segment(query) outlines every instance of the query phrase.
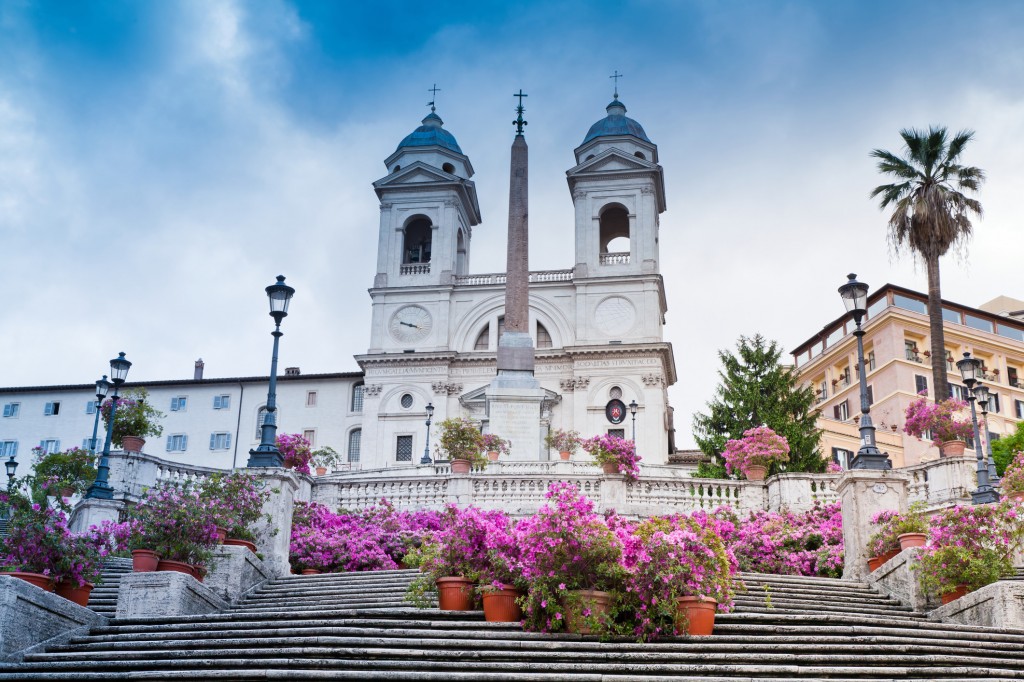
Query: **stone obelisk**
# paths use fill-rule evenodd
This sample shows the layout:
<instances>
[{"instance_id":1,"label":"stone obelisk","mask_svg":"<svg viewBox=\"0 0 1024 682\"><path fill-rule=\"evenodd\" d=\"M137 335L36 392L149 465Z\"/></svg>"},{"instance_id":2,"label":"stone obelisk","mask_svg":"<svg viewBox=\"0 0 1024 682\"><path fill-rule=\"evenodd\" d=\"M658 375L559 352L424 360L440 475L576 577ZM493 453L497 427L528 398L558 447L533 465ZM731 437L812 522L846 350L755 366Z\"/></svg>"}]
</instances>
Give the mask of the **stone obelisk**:
<instances>
[{"instance_id":1,"label":"stone obelisk","mask_svg":"<svg viewBox=\"0 0 1024 682\"><path fill-rule=\"evenodd\" d=\"M529 326L528 204L528 149L523 132L524 127L522 98L527 96L520 91L517 109L516 135L511 148L510 187L507 252L507 268L504 329L499 339L497 351L497 374L487 389L488 431L511 441L510 458L520 460L536 460L541 458L541 407L545 393L534 376L534 349Z\"/></svg>"}]
</instances>

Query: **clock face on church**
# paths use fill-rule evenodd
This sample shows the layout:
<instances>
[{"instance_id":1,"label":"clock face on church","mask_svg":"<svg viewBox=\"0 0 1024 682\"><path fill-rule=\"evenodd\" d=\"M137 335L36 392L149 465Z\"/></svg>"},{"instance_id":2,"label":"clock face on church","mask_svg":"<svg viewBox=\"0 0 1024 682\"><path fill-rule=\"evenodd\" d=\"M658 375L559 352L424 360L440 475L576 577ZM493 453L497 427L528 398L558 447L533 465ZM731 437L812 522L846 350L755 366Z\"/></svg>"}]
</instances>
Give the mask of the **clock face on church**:
<instances>
[{"instance_id":1,"label":"clock face on church","mask_svg":"<svg viewBox=\"0 0 1024 682\"><path fill-rule=\"evenodd\" d=\"M400 308L392 317L389 326L390 335L398 342L415 342L423 339L429 334L432 324L431 314L421 306L411 305Z\"/></svg>"}]
</instances>

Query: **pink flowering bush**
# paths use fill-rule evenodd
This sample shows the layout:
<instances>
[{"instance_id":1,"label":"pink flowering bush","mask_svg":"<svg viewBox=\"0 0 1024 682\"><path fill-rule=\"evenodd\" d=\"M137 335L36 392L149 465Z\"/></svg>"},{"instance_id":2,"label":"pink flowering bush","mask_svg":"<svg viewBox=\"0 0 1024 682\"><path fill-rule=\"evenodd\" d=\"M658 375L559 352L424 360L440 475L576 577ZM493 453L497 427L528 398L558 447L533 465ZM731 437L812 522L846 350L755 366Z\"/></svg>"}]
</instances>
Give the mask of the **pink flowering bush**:
<instances>
[{"instance_id":1,"label":"pink flowering bush","mask_svg":"<svg viewBox=\"0 0 1024 682\"><path fill-rule=\"evenodd\" d=\"M261 518L263 506L269 498L270 493L265 482L253 476L238 472L225 474L215 474L204 479L198 484L198 495L201 502L208 508L211 518L216 525L225 529L229 538L252 541L256 539L249 527Z\"/></svg>"},{"instance_id":2,"label":"pink flowering bush","mask_svg":"<svg viewBox=\"0 0 1024 682\"><path fill-rule=\"evenodd\" d=\"M741 473L746 477L750 466L759 466L770 468L773 463L786 463L789 459L790 447L785 437L766 426L761 426L746 430L741 439L731 439L727 442L722 454L726 464L726 469L729 474Z\"/></svg>"},{"instance_id":3,"label":"pink flowering bush","mask_svg":"<svg viewBox=\"0 0 1024 682\"><path fill-rule=\"evenodd\" d=\"M735 517L735 537L725 539L737 558L741 570L766 573L792 575L841 577L844 564L844 553L841 510L838 503L825 505L816 502L813 508L803 513L795 513L785 510L779 512L753 511L745 521ZM733 514L730 509L718 509L714 514L727 517Z\"/></svg>"},{"instance_id":4,"label":"pink flowering bush","mask_svg":"<svg viewBox=\"0 0 1024 682\"><path fill-rule=\"evenodd\" d=\"M198 490L189 486L159 485L148 490L140 503L133 508L126 510L129 528L136 531L144 546L134 549L148 549L155 552L163 559L183 562L194 565L203 566L209 561L218 538L216 509L206 500L202 498Z\"/></svg>"},{"instance_id":5,"label":"pink flowering bush","mask_svg":"<svg viewBox=\"0 0 1024 682\"><path fill-rule=\"evenodd\" d=\"M940 595L955 591L959 585L965 585L972 591L1013 572L1012 554L1020 545L1024 529L1021 516L1024 506L1011 500L1005 500L997 505L958 506L942 511L932 517L928 543L921 554L919 567L922 586L929 591Z\"/></svg>"},{"instance_id":6,"label":"pink flowering bush","mask_svg":"<svg viewBox=\"0 0 1024 682\"><path fill-rule=\"evenodd\" d=\"M490 452L498 452L500 456L509 454L509 445L508 441L495 434L489 433L481 435L481 446L483 451Z\"/></svg>"},{"instance_id":7,"label":"pink flowering bush","mask_svg":"<svg viewBox=\"0 0 1024 682\"><path fill-rule=\"evenodd\" d=\"M1024 451L1014 453L1012 461L1008 464L1001 480L1000 487L1004 494L1024 493Z\"/></svg>"},{"instance_id":8,"label":"pink flowering bush","mask_svg":"<svg viewBox=\"0 0 1024 682\"><path fill-rule=\"evenodd\" d=\"M943 442L957 440L967 441L973 434L973 427L970 420L956 418L956 413L969 408L965 401L951 398L935 404L923 396L906 407L904 432L920 439L926 431L931 431L933 445L939 446Z\"/></svg>"},{"instance_id":9,"label":"pink flowering bush","mask_svg":"<svg viewBox=\"0 0 1024 682\"><path fill-rule=\"evenodd\" d=\"M310 463L314 455L311 444L302 434L278 434L275 443L284 460L284 467L293 469L298 473L311 474Z\"/></svg>"},{"instance_id":10,"label":"pink flowering bush","mask_svg":"<svg viewBox=\"0 0 1024 682\"><path fill-rule=\"evenodd\" d=\"M630 483L638 482L640 472L639 463L642 458L637 455L635 442L618 437L606 434L588 439L582 442L582 447L595 458L596 462L601 465L614 465L619 473Z\"/></svg>"}]
</instances>

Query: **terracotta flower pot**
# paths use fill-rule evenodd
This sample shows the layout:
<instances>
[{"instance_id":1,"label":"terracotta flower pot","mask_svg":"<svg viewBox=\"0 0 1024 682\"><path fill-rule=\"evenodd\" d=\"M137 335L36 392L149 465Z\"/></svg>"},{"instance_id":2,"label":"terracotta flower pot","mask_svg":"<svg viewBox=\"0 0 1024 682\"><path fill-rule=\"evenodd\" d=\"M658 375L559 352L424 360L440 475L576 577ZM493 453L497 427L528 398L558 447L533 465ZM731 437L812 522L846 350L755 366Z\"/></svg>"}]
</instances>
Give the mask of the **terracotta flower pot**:
<instances>
[{"instance_id":1,"label":"terracotta flower pot","mask_svg":"<svg viewBox=\"0 0 1024 682\"><path fill-rule=\"evenodd\" d=\"M1018 503L1024 502L1024 491L1009 491L1007 494L1011 499Z\"/></svg>"},{"instance_id":2,"label":"terracotta flower pot","mask_svg":"<svg viewBox=\"0 0 1024 682\"><path fill-rule=\"evenodd\" d=\"M122 439L122 447L125 452L130 452L141 453L146 442L145 439L135 436L124 436Z\"/></svg>"},{"instance_id":3,"label":"terracotta flower pot","mask_svg":"<svg viewBox=\"0 0 1024 682\"><path fill-rule=\"evenodd\" d=\"M566 630L571 633L575 633L584 635L593 634L596 630L587 622L589 618L595 618L601 623L606 622L609 616L611 597L611 593L595 590L570 590L568 599L562 601L566 624Z\"/></svg>"},{"instance_id":4,"label":"terracotta flower pot","mask_svg":"<svg viewBox=\"0 0 1024 682\"><path fill-rule=\"evenodd\" d=\"M146 549L136 549L131 552L132 556L133 572L151 572L156 571L160 558L154 551Z\"/></svg>"},{"instance_id":5,"label":"terracotta flower pot","mask_svg":"<svg viewBox=\"0 0 1024 682\"><path fill-rule=\"evenodd\" d=\"M882 565L883 565L893 558L897 556L901 551L900 549L894 549L882 555Z\"/></svg>"},{"instance_id":6,"label":"terracotta flower pot","mask_svg":"<svg viewBox=\"0 0 1024 682\"><path fill-rule=\"evenodd\" d=\"M44 590L50 592L54 592L55 588L54 580L48 576L40 573L16 571L7 574L13 577L18 578Z\"/></svg>"},{"instance_id":7,"label":"terracotta flower pot","mask_svg":"<svg viewBox=\"0 0 1024 682\"><path fill-rule=\"evenodd\" d=\"M327 468L325 467L320 466L316 467L316 474L319 476L323 476L327 474Z\"/></svg>"},{"instance_id":8,"label":"terracotta flower pot","mask_svg":"<svg viewBox=\"0 0 1024 682\"><path fill-rule=\"evenodd\" d=\"M301 574L302 575L318 575L322 573L320 570L314 569L302 569Z\"/></svg>"},{"instance_id":9,"label":"terracotta flower pot","mask_svg":"<svg viewBox=\"0 0 1024 682\"><path fill-rule=\"evenodd\" d=\"M605 463L601 465L605 475L613 475L619 473L619 469L617 463Z\"/></svg>"},{"instance_id":10,"label":"terracotta flower pot","mask_svg":"<svg viewBox=\"0 0 1024 682\"><path fill-rule=\"evenodd\" d=\"M900 551L915 547L921 547L925 546L927 539L926 533L906 533L898 536L902 550Z\"/></svg>"},{"instance_id":11,"label":"terracotta flower pot","mask_svg":"<svg viewBox=\"0 0 1024 682\"><path fill-rule=\"evenodd\" d=\"M207 569L203 566L196 565L192 565L192 574L198 582L203 582L204 578L207 573Z\"/></svg>"},{"instance_id":12,"label":"terracotta flower pot","mask_svg":"<svg viewBox=\"0 0 1024 682\"><path fill-rule=\"evenodd\" d=\"M690 596L677 598L675 626L678 632L685 630L688 635L695 636L708 636L713 633L714 621L717 605L717 601L713 599Z\"/></svg>"},{"instance_id":13,"label":"terracotta flower pot","mask_svg":"<svg viewBox=\"0 0 1024 682\"><path fill-rule=\"evenodd\" d=\"M868 558L868 562L869 572L873 572L883 565L883 557L879 556L876 556Z\"/></svg>"},{"instance_id":14,"label":"terracotta flower pot","mask_svg":"<svg viewBox=\"0 0 1024 682\"><path fill-rule=\"evenodd\" d=\"M436 580L439 609L454 611L468 611L473 609L473 583L468 579L461 577L443 577Z\"/></svg>"},{"instance_id":15,"label":"terracotta flower pot","mask_svg":"<svg viewBox=\"0 0 1024 682\"><path fill-rule=\"evenodd\" d=\"M522 596L522 592L506 585L504 589L487 591L483 592L482 598L485 621L492 622L518 622L522 620L522 611L516 600Z\"/></svg>"},{"instance_id":16,"label":"terracotta flower pot","mask_svg":"<svg viewBox=\"0 0 1024 682\"><path fill-rule=\"evenodd\" d=\"M471 462L467 459L452 459L450 463L451 471L454 474L466 474L470 473L471 467Z\"/></svg>"},{"instance_id":17,"label":"terracotta flower pot","mask_svg":"<svg viewBox=\"0 0 1024 682\"><path fill-rule=\"evenodd\" d=\"M943 441L940 447L940 454L944 457L960 456L964 454L966 445L965 441L954 440L952 441Z\"/></svg>"},{"instance_id":18,"label":"terracotta flower pot","mask_svg":"<svg viewBox=\"0 0 1024 682\"><path fill-rule=\"evenodd\" d=\"M487 454L488 460L493 461L498 461L499 456L499 452L497 451L488 451Z\"/></svg>"},{"instance_id":19,"label":"terracotta flower pot","mask_svg":"<svg viewBox=\"0 0 1024 682\"><path fill-rule=\"evenodd\" d=\"M74 488L68 487L67 488L63 488L59 491L62 498L68 498L74 495Z\"/></svg>"},{"instance_id":20,"label":"terracotta flower pot","mask_svg":"<svg viewBox=\"0 0 1024 682\"><path fill-rule=\"evenodd\" d=\"M216 527L217 540L217 544L223 544L227 536L227 529L219 526Z\"/></svg>"},{"instance_id":21,"label":"terracotta flower pot","mask_svg":"<svg viewBox=\"0 0 1024 682\"><path fill-rule=\"evenodd\" d=\"M75 582L62 581L56 584L55 591L57 595L65 598L82 607L87 607L89 598L91 593L94 588L94 584L86 582L84 585L80 586Z\"/></svg>"},{"instance_id":22,"label":"terracotta flower pot","mask_svg":"<svg viewBox=\"0 0 1024 682\"><path fill-rule=\"evenodd\" d=\"M192 565L185 562L174 560L164 559L160 559L156 570L160 572L166 571L179 572L194 576L193 567Z\"/></svg>"},{"instance_id":23,"label":"terracotta flower pot","mask_svg":"<svg viewBox=\"0 0 1024 682\"><path fill-rule=\"evenodd\" d=\"M224 545L229 546L242 546L247 548L254 553L257 553L256 545L252 542L245 540L230 538L226 538L223 543Z\"/></svg>"},{"instance_id":24,"label":"terracotta flower pot","mask_svg":"<svg viewBox=\"0 0 1024 682\"><path fill-rule=\"evenodd\" d=\"M947 604L965 595L969 591L967 585L960 584L953 591L941 595L941 600L942 604Z\"/></svg>"},{"instance_id":25,"label":"terracotta flower pot","mask_svg":"<svg viewBox=\"0 0 1024 682\"><path fill-rule=\"evenodd\" d=\"M570 460L572 454L568 451L560 451L559 454L561 460Z\"/></svg>"},{"instance_id":26,"label":"terracotta flower pot","mask_svg":"<svg viewBox=\"0 0 1024 682\"><path fill-rule=\"evenodd\" d=\"M767 474L767 468L759 465L750 465L747 467L746 478L750 481L764 481Z\"/></svg>"}]
</instances>

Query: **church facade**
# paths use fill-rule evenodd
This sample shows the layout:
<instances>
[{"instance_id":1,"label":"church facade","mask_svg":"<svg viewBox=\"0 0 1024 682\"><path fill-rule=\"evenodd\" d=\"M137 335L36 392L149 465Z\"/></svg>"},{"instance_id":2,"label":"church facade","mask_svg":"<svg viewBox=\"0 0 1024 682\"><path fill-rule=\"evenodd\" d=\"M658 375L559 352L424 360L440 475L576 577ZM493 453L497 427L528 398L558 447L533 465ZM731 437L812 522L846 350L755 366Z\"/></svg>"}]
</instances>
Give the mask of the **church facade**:
<instances>
[{"instance_id":1,"label":"church facade","mask_svg":"<svg viewBox=\"0 0 1024 682\"><path fill-rule=\"evenodd\" d=\"M474 228L482 223L471 162L434 112L385 159L387 174L372 185L381 203L377 264L370 294L372 321L367 352L355 357L361 371L305 376L293 367L280 377L278 403L278 432L304 433L318 446L333 446L354 470L418 465L427 449L427 405L433 408L432 442L436 442L436 423L448 417L468 416L490 431L486 386L495 378L497 346L504 326L505 273L475 274L470 269ZM666 209L663 172L655 145L617 97L575 150L576 165L567 171L567 198L575 206L575 249L563 269L529 273L529 330L535 351L535 377L544 391L534 444L550 429L576 430L586 437L610 432L633 438L645 463L664 464L673 446L672 414L666 391L676 380L672 346L662 338L667 305L659 262L659 217ZM266 393L266 377L206 379L198 362L194 378L145 382L153 404L166 413L164 443L154 439L145 451L169 460L215 467L244 466L248 449L257 446ZM0 453L26 459L36 444L49 448L87 447L93 424L91 384L0 388L5 417L0 418ZM512 440L510 459L534 462L558 456L539 446L524 447Z\"/></svg>"}]
</instances>

